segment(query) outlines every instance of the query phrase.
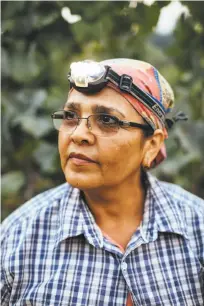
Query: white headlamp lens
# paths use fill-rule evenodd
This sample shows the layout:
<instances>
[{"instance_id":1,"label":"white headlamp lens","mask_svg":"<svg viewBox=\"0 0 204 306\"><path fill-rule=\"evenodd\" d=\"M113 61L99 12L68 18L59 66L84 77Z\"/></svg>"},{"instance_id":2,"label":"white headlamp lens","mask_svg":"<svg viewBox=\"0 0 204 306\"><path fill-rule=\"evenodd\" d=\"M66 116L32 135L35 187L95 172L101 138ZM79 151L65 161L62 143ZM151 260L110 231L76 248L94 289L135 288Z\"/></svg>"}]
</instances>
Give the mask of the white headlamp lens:
<instances>
[{"instance_id":1,"label":"white headlamp lens","mask_svg":"<svg viewBox=\"0 0 204 306\"><path fill-rule=\"evenodd\" d=\"M86 60L86 61L79 62L75 62L70 65L71 73L71 79L75 84L78 87L88 87L88 85L97 81L101 79L105 73L106 69L103 65L97 62L93 61Z\"/></svg>"}]
</instances>

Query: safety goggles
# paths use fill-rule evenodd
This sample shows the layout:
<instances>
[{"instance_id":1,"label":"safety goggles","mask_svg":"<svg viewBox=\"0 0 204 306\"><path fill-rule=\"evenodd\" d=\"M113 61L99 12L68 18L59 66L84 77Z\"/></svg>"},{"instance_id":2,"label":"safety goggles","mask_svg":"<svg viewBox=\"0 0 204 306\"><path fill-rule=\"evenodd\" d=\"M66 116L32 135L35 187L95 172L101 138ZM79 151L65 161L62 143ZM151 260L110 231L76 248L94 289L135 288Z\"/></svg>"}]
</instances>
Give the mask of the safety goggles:
<instances>
[{"instance_id":1,"label":"safety goggles","mask_svg":"<svg viewBox=\"0 0 204 306\"><path fill-rule=\"evenodd\" d=\"M166 119L166 114L167 112L160 102L155 98L153 97L133 83L132 77L126 74L119 75L110 67L94 61L86 60L85 61L77 62L72 63L70 67L71 70L68 75L68 78L70 82L70 88L74 87L78 91L86 93L95 93L101 90L110 82L120 89L122 91L127 93L131 95L141 102L158 117L161 123L169 129L173 126L176 121L181 120L187 120L186 115L182 112L180 112L174 117Z\"/></svg>"}]
</instances>

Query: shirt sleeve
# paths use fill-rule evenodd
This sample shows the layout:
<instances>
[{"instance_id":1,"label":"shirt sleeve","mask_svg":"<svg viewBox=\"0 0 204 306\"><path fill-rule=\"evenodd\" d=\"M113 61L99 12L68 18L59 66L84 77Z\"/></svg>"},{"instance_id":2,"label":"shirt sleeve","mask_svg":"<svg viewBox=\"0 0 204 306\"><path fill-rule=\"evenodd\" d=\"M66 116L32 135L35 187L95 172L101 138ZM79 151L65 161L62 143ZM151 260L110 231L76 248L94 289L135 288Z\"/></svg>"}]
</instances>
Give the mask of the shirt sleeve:
<instances>
[{"instance_id":1,"label":"shirt sleeve","mask_svg":"<svg viewBox=\"0 0 204 306\"><path fill-rule=\"evenodd\" d=\"M0 287L1 301L1 305L4 306L5 306L9 305L9 302L11 290L8 285L5 279L4 272L5 271L1 271L1 282Z\"/></svg>"},{"instance_id":2,"label":"shirt sleeve","mask_svg":"<svg viewBox=\"0 0 204 306\"><path fill-rule=\"evenodd\" d=\"M203 268L204 266L204 202L203 200L196 197L197 196L192 196L192 199L189 205L185 207L186 213L187 230L189 237L189 242L191 246L192 250L198 258Z\"/></svg>"},{"instance_id":3,"label":"shirt sleeve","mask_svg":"<svg viewBox=\"0 0 204 306\"><path fill-rule=\"evenodd\" d=\"M10 297L12 290L14 277L15 255L15 251L21 239L22 231L22 226L15 214L11 214L10 216L5 219L2 223L0 230L1 230L1 284L0 288L1 292L1 303L0 305L4 306L5 305L9 305Z\"/></svg>"},{"instance_id":4,"label":"shirt sleeve","mask_svg":"<svg viewBox=\"0 0 204 306\"><path fill-rule=\"evenodd\" d=\"M3 224L3 226L1 226L1 280L0 287L1 305L4 306L9 305L10 296L11 292L12 284L11 281L10 283L6 275L6 269L5 267L6 263L7 245L7 241L5 233L6 233L6 228ZM10 275L10 281L12 279Z\"/></svg>"},{"instance_id":5,"label":"shirt sleeve","mask_svg":"<svg viewBox=\"0 0 204 306\"><path fill-rule=\"evenodd\" d=\"M0 305L4 306L10 304L11 299L16 293L16 285L14 288L14 283L18 282L18 278L19 268L21 271L22 261L21 255L22 255L24 251L24 245L29 227L35 219L38 214L42 212L43 207L51 209L50 208L53 202L55 206L55 197L60 198L67 190L68 184L66 183L54 188L46 191L36 196L25 203L8 216L2 223L0 227L1 235L0 234L1 248L1 269L0 267L1 278L0 291L1 289Z\"/></svg>"},{"instance_id":6,"label":"shirt sleeve","mask_svg":"<svg viewBox=\"0 0 204 306\"><path fill-rule=\"evenodd\" d=\"M173 199L177 206L177 209L182 218L187 235L189 239L189 244L192 251L199 261L203 268L204 266L204 200L176 185L169 183L162 183L168 191L169 196Z\"/></svg>"}]
</instances>

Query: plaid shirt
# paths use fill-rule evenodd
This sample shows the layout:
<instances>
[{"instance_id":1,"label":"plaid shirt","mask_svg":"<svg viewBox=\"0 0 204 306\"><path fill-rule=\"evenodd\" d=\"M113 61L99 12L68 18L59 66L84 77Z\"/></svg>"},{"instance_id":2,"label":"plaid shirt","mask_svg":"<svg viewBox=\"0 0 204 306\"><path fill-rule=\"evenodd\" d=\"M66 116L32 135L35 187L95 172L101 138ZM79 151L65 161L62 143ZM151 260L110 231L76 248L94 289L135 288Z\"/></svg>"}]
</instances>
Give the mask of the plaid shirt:
<instances>
[{"instance_id":1,"label":"plaid shirt","mask_svg":"<svg viewBox=\"0 0 204 306\"><path fill-rule=\"evenodd\" d=\"M58 187L45 192L32 199L11 215L3 222L2 231L2 286L1 305L23 306L28 305L50 306L61 305L73 306L78 305L114 306L125 306L130 291L134 305L196 306L203 305L204 249L204 201L175 185L158 181L154 176L148 175L150 185L146 197L143 221L132 237L124 253L103 235L86 204L82 200L79 190L70 186L66 183Z\"/></svg>"}]
</instances>

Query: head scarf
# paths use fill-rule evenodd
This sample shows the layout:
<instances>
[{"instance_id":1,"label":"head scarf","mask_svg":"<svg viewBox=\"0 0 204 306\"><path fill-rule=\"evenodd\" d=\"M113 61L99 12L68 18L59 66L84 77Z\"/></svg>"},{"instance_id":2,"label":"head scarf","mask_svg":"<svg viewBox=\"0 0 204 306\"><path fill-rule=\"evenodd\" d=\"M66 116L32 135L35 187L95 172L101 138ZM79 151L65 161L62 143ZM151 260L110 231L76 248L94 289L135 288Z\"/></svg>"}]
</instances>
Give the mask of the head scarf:
<instances>
[{"instance_id":1,"label":"head scarf","mask_svg":"<svg viewBox=\"0 0 204 306\"><path fill-rule=\"evenodd\" d=\"M169 84L165 79L158 71L157 69L150 64L146 62L130 59L111 59L100 62L104 65L108 65L116 72L120 75L126 74L132 77L134 83L144 91L154 98L156 98L158 102L165 109L165 113L169 112L173 106L174 102L174 95L172 89ZM122 95L135 109L143 118L147 123L151 123L154 127L154 129L162 129L164 133L165 138L168 138L168 133L166 127L162 123L159 118L155 113L147 108L144 104L128 93L122 91L116 86L112 83L108 82L107 86L111 87ZM155 167L165 159L167 155L165 145L164 143L155 159L152 163L150 168Z\"/></svg>"}]
</instances>

